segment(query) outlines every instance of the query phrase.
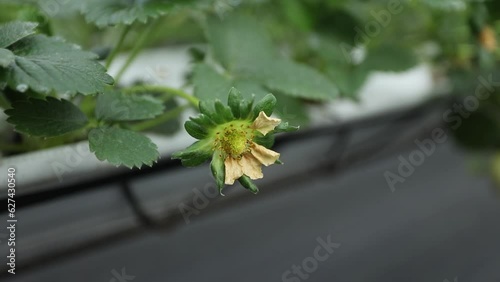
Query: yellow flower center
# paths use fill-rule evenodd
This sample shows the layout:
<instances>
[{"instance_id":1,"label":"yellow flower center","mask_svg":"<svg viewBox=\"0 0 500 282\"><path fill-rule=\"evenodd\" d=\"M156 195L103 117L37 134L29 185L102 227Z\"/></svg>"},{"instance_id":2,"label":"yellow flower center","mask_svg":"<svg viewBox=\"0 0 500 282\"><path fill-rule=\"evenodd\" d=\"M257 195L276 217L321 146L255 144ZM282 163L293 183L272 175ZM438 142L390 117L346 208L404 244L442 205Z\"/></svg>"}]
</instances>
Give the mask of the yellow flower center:
<instances>
[{"instance_id":1,"label":"yellow flower center","mask_svg":"<svg viewBox=\"0 0 500 282\"><path fill-rule=\"evenodd\" d=\"M245 153L250 151L250 146L254 137L253 130L248 122L242 121L233 121L222 125L217 128L215 134L214 150L219 150L223 152L228 156L238 159Z\"/></svg>"}]
</instances>

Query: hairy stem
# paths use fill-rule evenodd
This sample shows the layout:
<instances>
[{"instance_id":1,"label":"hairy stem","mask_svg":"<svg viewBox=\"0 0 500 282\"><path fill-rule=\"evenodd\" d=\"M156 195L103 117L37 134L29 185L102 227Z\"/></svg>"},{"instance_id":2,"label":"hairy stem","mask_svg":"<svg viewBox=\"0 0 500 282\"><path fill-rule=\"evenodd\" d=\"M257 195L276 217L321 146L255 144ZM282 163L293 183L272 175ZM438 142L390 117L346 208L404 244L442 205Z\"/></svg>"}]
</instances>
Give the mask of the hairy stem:
<instances>
[{"instance_id":1,"label":"hairy stem","mask_svg":"<svg viewBox=\"0 0 500 282\"><path fill-rule=\"evenodd\" d=\"M118 84L123 75L128 68L136 58L142 50L146 44L148 40L150 35L152 34L152 30L157 26L158 21L154 21L156 22L151 22L147 28L143 31L129 55L125 63L121 68L115 78L115 84Z\"/></svg>"},{"instance_id":2,"label":"hairy stem","mask_svg":"<svg viewBox=\"0 0 500 282\"><path fill-rule=\"evenodd\" d=\"M148 85L141 85L123 89L124 92L129 93L161 93L174 96L180 97L184 99L190 103L193 107L197 108L199 103L199 99L179 89L164 86Z\"/></svg>"},{"instance_id":3,"label":"hairy stem","mask_svg":"<svg viewBox=\"0 0 500 282\"><path fill-rule=\"evenodd\" d=\"M180 115L187 107L187 105L183 105L185 106L180 106L161 115L154 119L142 122L134 125L130 127L131 130L136 131L142 131L150 129L173 119Z\"/></svg>"},{"instance_id":4,"label":"hairy stem","mask_svg":"<svg viewBox=\"0 0 500 282\"><path fill-rule=\"evenodd\" d=\"M132 25L126 25L121 34L117 44L109 55L106 61L106 62L105 66L108 70L116 56L118 55L121 50L123 46L123 44L127 35L131 29Z\"/></svg>"}]
</instances>

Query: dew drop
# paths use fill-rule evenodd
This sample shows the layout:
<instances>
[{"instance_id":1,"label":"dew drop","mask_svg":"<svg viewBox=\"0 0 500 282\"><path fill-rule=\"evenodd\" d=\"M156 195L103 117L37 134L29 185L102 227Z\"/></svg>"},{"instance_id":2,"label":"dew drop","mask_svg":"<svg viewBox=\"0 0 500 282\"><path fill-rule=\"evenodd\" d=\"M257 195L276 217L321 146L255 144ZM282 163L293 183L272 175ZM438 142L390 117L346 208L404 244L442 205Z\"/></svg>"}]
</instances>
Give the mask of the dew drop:
<instances>
[{"instance_id":1,"label":"dew drop","mask_svg":"<svg viewBox=\"0 0 500 282\"><path fill-rule=\"evenodd\" d=\"M23 93L27 91L28 89L28 85L24 84L19 84L18 86L17 84L16 90Z\"/></svg>"},{"instance_id":2,"label":"dew drop","mask_svg":"<svg viewBox=\"0 0 500 282\"><path fill-rule=\"evenodd\" d=\"M38 90L40 90L40 92L44 93L48 93L49 91L50 90L46 87L42 87Z\"/></svg>"}]
</instances>

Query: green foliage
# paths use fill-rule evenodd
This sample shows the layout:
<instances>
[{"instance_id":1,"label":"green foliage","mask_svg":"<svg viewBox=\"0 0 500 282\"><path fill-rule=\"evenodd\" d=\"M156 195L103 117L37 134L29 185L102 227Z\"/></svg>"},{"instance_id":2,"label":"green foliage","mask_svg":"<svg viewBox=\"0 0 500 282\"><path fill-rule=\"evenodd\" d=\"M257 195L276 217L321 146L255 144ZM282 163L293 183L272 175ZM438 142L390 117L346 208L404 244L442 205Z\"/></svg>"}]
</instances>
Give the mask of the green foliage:
<instances>
[{"instance_id":1,"label":"green foliage","mask_svg":"<svg viewBox=\"0 0 500 282\"><path fill-rule=\"evenodd\" d=\"M184 1L176 0L89 0L85 1L75 0L71 0L85 16L85 19L89 22L101 27L120 24L130 25L136 21L146 23L151 18L156 18L172 10L176 5L187 2L191 2L188 0Z\"/></svg>"},{"instance_id":2,"label":"green foliage","mask_svg":"<svg viewBox=\"0 0 500 282\"><path fill-rule=\"evenodd\" d=\"M113 79L106 73L105 68L96 61L97 57L95 54L83 51L76 47L59 40L47 37L43 35L31 35L20 40L8 48L15 56L9 65L0 70L0 81L6 81L10 87L24 93L29 88L37 92L47 94L53 91L60 93L69 93L94 94L103 91L105 86L113 83Z\"/></svg>"},{"instance_id":3,"label":"green foliage","mask_svg":"<svg viewBox=\"0 0 500 282\"><path fill-rule=\"evenodd\" d=\"M171 118L167 121L159 123L146 131L150 132L155 133L163 135L172 135L178 132L181 128L181 120L179 114L175 117ZM165 109L165 113L169 113L172 114L173 112L183 108L179 108L179 103L174 99L170 99L162 104Z\"/></svg>"},{"instance_id":4,"label":"green foliage","mask_svg":"<svg viewBox=\"0 0 500 282\"><path fill-rule=\"evenodd\" d=\"M215 69L204 63L199 63L194 67L192 79L195 88L194 93L195 96L202 100L218 99L222 100L232 85L231 80L218 73Z\"/></svg>"},{"instance_id":5,"label":"green foliage","mask_svg":"<svg viewBox=\"0 0 500 282\"><path fill-rule=\"evenodd\" d=\"M15 58L15 55L9 50L0 48L0 67L6 68L7 67L14 62Z\"/></svg>"},{"instance_id":6,"label":"green foliage","mask_svg":"<svg viewBox=\"0 0 500 282\"><path fill-rule=\"evenodd\" d=\"M359 66L351 65L332 65L327 68L327 73L331 78L338 86L343 96L355 99L357 94L362 86L365 82L371 70L363 67L364 65Z\"/></svg>"},{"instance_id":7,"label":"green foliage","mask_svg":"<svg viewBox=\"0 0 500 282\"><path fill-rule=\"evenodd\" d=\"M123 165L129 168L137 167L139 168L144 164L151 167L155 161L159 158L157 147L149 138L139 133L132 131L116 127L100 127L91 130L88 135L90 150L95 153L96 157L102 161L107 161L115 166Z\"/></svg>"},{"instance_id":8,"label":"green foliage","mask_svg":"<svg viewBox=\"0 0 500 282\"><path fill-rule=\"evenodd\" d=\"M212 17L207 20L206 32L214 58L231 73L238 73L245 72L247 68L259 63L267 61L271 61L277 56L273 45L268 35L267 31L257 24L255 20L249 17L237 15L232 15L221 19L217 17Z\"/></svg>"},{"instance_id":9,"label":"green foliage","mask_svg":"<svg viewBox=\"0 0 500 282\"><path fill-rule=\"evenodd\" d=\"M325 101L335 98L339 92L337 86L318 71L308 66L287 60L277 59L273 61L264 62L249 74L251 78L254 77L263 83L263 85L272 91L277 91L286 95L318 101Z\"/></svg>"},{"instance_id":10,"label":"green foliage","mask_svg":"<svg viewBox=\"0 0 500 282\"><path fill-rule=\"evenodd\" d=\"M278 91L286 95L314 100L328 100L334 98L338 93L337 87L321 73L307 66L281 57L277 53L265 30L249 17L238 15L234 15L223 20L216 18L209 19L207 23L207 36L211 45L213 56L229 73L232 78L245 79L253 81L272 91ZM209 71L205 66L202 72L195 73L195 88L201 82L213 81L212 84L218 87L227 87L223 77L214 75L214 71Z\"/></svg>"},{"instance_id":11,"label":"green foliage","mask_svg":"<svg viewBox=\"0 0 500 282\"><path fill-rule=\"evenodd\" d=\"M301 1L151 0L91 0L85 1L3 0L0 14L0 40L0 107L7 108L8 120L21 134L23 144L29 143L30 137L52 137L49 142L55 146L80 139L88 133L91 148L101 160L130 167L139 167L143 164L151 165L159 157L155 146L147 137L132 131L147 131L173 133L181 127L179 117L188 106L198 106L201 113L185 123L184 127L190 135L201 140L173 156L187 166L199 165L213 157L211 165L218 187L222 188L224 180L223 159L215 157L213 144L204 140L212 138L212 130L228 122L250 122L262 111L269 115L273 114L294 124L305 125L308 121L307 104L334 100L341 94L354 100L370 73L375 71L402 72L414 66L422 59L441 64L444 70L495 69L500 54L495 46L495 27L499 31L498 1L447 0L403 1L403 13L389 13L388 1L318 0ZM132 51L116 80L118 85L122 74L142 49L166 42L200 46L192 50L192 67L190 81L197 99L179 89L147 85L151 91L140 91L136 88L116 85L98 60L106 60L106 66L115 66L113 59L121 52ZM496 120L482 108L456 132L460 137L481 136L496 144ZM270 134L252 133L255 143L270 148L275 140L272 134L298 130L283 121ZM414 50L422 51L423 42L438 44L437 52L431 55L420 52L417 59ZM101 58L53 35L72 40L101 54ZM257 187L245 176L239 179L243 186L256 193ZM187 100L190 105L174 100L173 95ZM352 53L360 50L365 56L353 58ZM463 143L480 146L474 138ZM463 133L472 129L480 129L478 133ZM231 88L227 105L223 101ZM166 18L153 21L166 13Z\"/></svg>"},{"instance_id":12,"label":"green foliage","mask_svg":"<svg viewBox=\"0 0 500 282\"><path fill-rule=\"evenodd\" d=\"M133 121L151 119L163 113L164 107L162 101L148 95L126 94L120 91L107 91L104 93L99 95L97 99L96 112L96 117L101 120L110 121Z\"/></svg>"},{"instance_id":13,"label":"green foliage","mask_svg":"<svg viewBox=\"0 0 500 282\"><path fill-rule=\"evenodd\" d=\"M417 59L414 53L410 50L406 48L397 47L393 46L380 46L380 47L368 50L368 54L362 64L365 69L371 70L375 70L393 72L399 72L407 70L417 64Z\"/></svg>"},{"instance_id":14,"label":"green foliage","mask_svg":"<svg viewBox=\"0 0 500 282\"><path fill-rule=\"evenodd\" d=\"M0 26L0 48L6 48L11 45L24 38L36 32L35 30L38 24L30 22L21 22L13 21L15 22L10 22Z\"/></svg>"},{"instance_id":15,"label":"green foliage","mask_svg":"<svg viewBox=\"0 0 500 282\"><path fill-rule=\"evenodd\" d=\"M48 96L46 100L32 99L16 101L12 104L12 108L4 112L9 116L7 121L15 126L16 131L33 136L42 137L53 137L58 136L83 128L88 122L87 118L80 110L80 109L67 100L59 100Z\"/></svg>"}]
</instances>

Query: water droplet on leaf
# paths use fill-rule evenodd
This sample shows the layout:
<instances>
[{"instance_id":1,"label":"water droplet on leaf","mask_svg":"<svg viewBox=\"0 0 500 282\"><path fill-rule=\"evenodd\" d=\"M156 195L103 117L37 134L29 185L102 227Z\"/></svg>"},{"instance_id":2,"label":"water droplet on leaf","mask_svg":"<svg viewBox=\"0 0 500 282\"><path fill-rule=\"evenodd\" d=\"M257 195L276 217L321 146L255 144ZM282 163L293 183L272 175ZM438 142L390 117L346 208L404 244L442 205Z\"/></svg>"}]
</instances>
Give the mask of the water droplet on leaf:
<instances>
[{"instance_id":1,"label":"water droplet on leaf","mask_svg":"<svg viewBox=\"0 0 500 282\"><path fill-rule=\"evenodd\" d=\"M19 84L18 86L17 84L16 90L23 93L27 91L28 89L28 85L24 84Z\"/></svg>"}]
</instances>

